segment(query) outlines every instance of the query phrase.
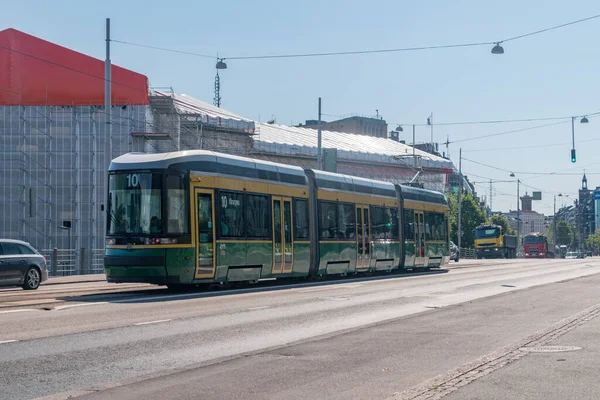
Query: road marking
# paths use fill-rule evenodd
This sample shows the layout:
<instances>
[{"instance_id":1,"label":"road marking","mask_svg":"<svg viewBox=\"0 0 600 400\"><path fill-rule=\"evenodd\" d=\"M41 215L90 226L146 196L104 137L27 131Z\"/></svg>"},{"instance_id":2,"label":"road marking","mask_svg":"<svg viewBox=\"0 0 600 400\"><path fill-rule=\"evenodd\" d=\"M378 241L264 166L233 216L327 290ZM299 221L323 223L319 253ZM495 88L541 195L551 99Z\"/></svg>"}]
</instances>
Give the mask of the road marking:
<instances>
[{"instance_id":1,"label":"road marking","mask_svg":"<svg viewBox=\"0 0 600 400\"><path fill-rule=\"evenodd\" d=\"M53 310L57 311L71 308L89 306L100 305L104 304L108 304L108 302L95 302L93 303L84 303L68 305L59 306L54 308Z\"/></svg>"},{"instance_id":2,"label":"road marking","mask_svg":"<svg viewBox=\"0 0 600 400\"><path fill-rule=\"evenodd\" d=\"M15 339L11 340L0 341L0 344L4 344L9 343L19 342L19 340L13 340Z\"/></svg>"},{"instance_id":3,"label":"road marking","mask_svg":"<svg viewBox=\"0 0 600 400\"><path fill-rule=\"evenodd\" d=\"M335 289L339 289L350 288L359 287L363 285L362 283L349 283L351 284L331 285L326 285L297 291L300 293L306 293L322 291Z\"/></svg>"},{"instance_id":4,"label":"road marking","mask_svg":"<svg viewBox=\"0 0 600 400\"><path fill-rule=\"evenodd\" d=\"M27 312L38 311L40 310L32 309L19 309L15 310L12 310L0 311L0 314L14 313L23 312Z\"/></svg>"},{"instance_id":5,"label":"road marking","mask_svg":"<svg viewBox=\"0 0 600 400\"><path fill-rule=\"evenodd\" d=\"M272 306L256 306L258 307L253 307L246 309L250 311L253 310L257 310L270 308Z\"/></svg>"},{"instance_id":6,"label":"road marking","mask_svg":"<svg viewBox=\"0 0 600 400\"><path fill-rule=\"evenodd\" d=\"M166 319L162 320L158 320L146 322L143 322L134 324L135 326L146 325L160 323L164 322L168 322L172 320L173 319Z\"/></svg>"}]
</instances>

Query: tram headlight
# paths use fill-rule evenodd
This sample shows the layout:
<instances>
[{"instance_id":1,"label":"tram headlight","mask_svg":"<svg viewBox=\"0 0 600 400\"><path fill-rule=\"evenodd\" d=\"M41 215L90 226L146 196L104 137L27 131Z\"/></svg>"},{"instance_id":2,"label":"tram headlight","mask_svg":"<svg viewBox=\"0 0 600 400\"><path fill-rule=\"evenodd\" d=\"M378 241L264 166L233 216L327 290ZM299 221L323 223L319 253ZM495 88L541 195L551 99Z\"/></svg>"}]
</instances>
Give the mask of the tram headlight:
<instances>
[{"instance_id":1,"label":"tram headlight","mask_svg":"<svg viewBox=\"0 0 600 400\"><path fill-rule=\"evenodd\" d=\"M114 245L116 244L116 240L113 238L107 238L106 241L106 245Z\"/></svg>"}]
</instances>

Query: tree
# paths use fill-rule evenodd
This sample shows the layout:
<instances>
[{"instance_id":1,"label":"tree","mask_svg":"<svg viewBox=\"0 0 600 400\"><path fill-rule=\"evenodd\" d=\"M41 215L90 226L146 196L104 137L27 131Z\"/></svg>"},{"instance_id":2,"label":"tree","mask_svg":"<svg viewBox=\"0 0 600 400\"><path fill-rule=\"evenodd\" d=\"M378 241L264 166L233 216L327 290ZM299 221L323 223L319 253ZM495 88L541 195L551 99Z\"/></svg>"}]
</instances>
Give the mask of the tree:
<instances>
[{"instance_id":1,"label":"tree","mask_svg":"<svg viewBox=\"0 0 600 400\"><path fill-rule=\"evenodd\" d=\"M505 216L501 214L496 214L491 216L488 222L491 224L502 226L503 232L504 234L511 235L516 235L516 230L512 228L509 224L508 218Z\"/></svg>"},{"instance_id":2,"label":"tree","mask_svg":"<svg viewBox=\"0 0 600 400\"><path fill-rule=\"evenodd\" d=\"M565 221L561 219L557 221L557 226L556 230L557 234L557 239L555 244L560 246L561 245L571 246L573 242L574 238L573 231L572 227Z\"/></svg>"},{"instance_id":3,"label":"tree","mask_svg":"<svg viewBox=\"0 0 600 400\"><path fill-rule=\"evenodd\" d=\"M586 244L587 248L592 249L596 249L600 248L600 229L599 229L594 232L595 233L589 235L586 241Z\"/></svg>"},{"instance_id":4,"label":"tree","mask_svg":"<svg viewBox=\"0 0 600 400\"><path fill-rule=\"evenodd\" d=\"M473 247L474 241L474 232L475 228L485 221L486 217L477 200L472 194L464 194L461 199L462 207L462 236L461 247ZM457 196L454 194L449 194L447 197L450 210L449 214L450 220L450 237L453 242L458 244L457 232L458 210Z\"/></svg>"}]
</instances>

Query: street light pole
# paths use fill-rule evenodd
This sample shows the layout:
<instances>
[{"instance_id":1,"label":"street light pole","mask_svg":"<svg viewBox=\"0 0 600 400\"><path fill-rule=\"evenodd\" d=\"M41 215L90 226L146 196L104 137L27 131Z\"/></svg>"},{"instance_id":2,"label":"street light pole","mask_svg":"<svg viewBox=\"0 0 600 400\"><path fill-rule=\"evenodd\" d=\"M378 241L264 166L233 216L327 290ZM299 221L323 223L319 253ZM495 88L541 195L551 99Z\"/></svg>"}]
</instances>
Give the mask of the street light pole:
<instances>
[{"instance_id":1,"label":"street light pole","mask_svg":"<svg viewBox=\"0 0 600 400\"><path fill-rule=\"evenodd\" d=\"M461 248L462 226L462 209L461 205L462 197L463 179L462 174L462 147L459 151L459 179L460 177L459 186L459 190L457 199L458 207L457 235L457 242L459 253Z\"/></svg>"},{"instance_id":2,"label":"street light pole","mask_svg":"<svg viewBox=\"0 0 600 400\"><path fill-rule=\"evenodd\" d=\"M556 219L556 195L554 195L554 202L553 221L553 240L555 247L557 243L556 230L557 223Z\"/></svg>"}]
</instances>

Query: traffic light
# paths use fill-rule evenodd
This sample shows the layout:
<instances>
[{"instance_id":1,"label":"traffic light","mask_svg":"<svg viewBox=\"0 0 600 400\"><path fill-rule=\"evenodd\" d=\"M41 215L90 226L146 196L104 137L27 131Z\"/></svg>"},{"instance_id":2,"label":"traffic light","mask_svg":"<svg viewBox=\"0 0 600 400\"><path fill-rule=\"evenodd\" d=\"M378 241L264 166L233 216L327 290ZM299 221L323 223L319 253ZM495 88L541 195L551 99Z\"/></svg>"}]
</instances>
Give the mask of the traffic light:
<instances>
[{"instance_id":1,"label":"traffic light","mask_svg":"<svg viewBox=\"0 0 600 400\"><path fill-rule=\"evenodd\" d=\"M571 162L574 163L576 162L576 151L577 150L573 149L571 151Z\"/></svg>"}]
</instances>

